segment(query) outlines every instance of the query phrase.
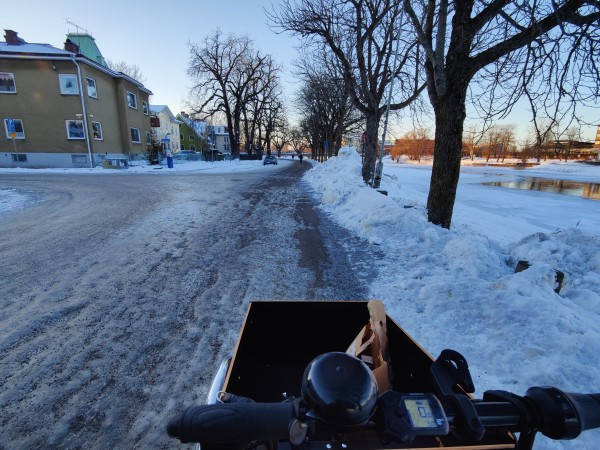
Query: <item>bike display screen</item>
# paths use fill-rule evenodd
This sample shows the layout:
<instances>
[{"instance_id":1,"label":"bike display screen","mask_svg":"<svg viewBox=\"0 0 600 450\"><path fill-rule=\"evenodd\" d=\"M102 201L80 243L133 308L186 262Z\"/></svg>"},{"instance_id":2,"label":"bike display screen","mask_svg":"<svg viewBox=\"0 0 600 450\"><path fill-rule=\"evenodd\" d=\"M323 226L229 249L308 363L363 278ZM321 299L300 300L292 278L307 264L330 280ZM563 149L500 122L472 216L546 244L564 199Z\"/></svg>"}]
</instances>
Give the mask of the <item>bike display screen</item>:
<instances>
[{"instance_id":1,"label":"bike display screen","mask_svg":"<svg viewBox=\"0 0 600 450\"><path fill-rule=\"evenodd\" d=\"M418 399L404 399L404 406L410 418L412 425L415 429L423 429L438 428L434 414L428 400L424 398L420 398Z\"/></svg>"},{"instance_id":2,"label":"bike display screen","mask_svg":"<svg viewBox=\"0 0 600 450\"><path fill-rule=\"evenodd\" d=\"M418 435L439 434L448 434L448 422L442 407L438 399L433 394L410 394L401 396L400 405L404 413L406 422L414 434Z\"/></svg>"}]
</instances>

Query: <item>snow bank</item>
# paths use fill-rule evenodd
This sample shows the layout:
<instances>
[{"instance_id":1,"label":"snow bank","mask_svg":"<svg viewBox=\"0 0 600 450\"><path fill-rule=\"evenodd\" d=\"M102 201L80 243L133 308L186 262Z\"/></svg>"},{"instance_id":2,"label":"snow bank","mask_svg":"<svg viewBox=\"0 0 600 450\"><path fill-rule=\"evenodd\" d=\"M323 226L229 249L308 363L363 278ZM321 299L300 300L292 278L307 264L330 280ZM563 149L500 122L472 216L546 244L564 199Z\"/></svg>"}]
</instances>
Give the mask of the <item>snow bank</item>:
<instances>
[{"instance_id":1,"label":"snow bank","mask_svg":"<svg viewBox=\"0 0 600 450\"><path fill-rule=\"evenodd\" d=\"M386 165L381 187L389 192L386 196L364 185L360 171L360 157L352 148L344 148L336 157L321 165L317 165L305 175L322 207L339 223L378 248L386 256L372 263L378 266L380 275L371 286L372 298L382 299L390 316L435 357L443 348L452 348L462 353L469 362L479 397L487 389L505 389L522 395L529 386L553 385L567 391L596 392L600 389L600 237L574 228L560 229L549 234L544 228L531 234L532 227L516 220L490 226L489 220L478 222L484 214L468 215L470 223L460 222L448 231L428 223L423 197L430 173L419 168L407 176L406 167ZM577 441L554 443L542 436L536 441L536 448L596 448L600 434L598 430L584 434ZM515 242L505 244L494 240L494 236L518 236L520 228L523 236ZM404 190L398 179L419 176L423 179ZM556 269L566 274L560 294L556 293ZM493 200L499 209L510 207L500 193ZM530 268L515 274L518 260L528 260ZM538 206L529 198L528 213L535 216ZM580 175L597 177L599 171L580 171ZM587 208L598 208L598 204L591 200L582 204ZM512 227L509 233L499 229L504 226ZM576 173L565 167L561 173ZM458 189L470 189L467 184Z\"/></svg>"}]
</instances>

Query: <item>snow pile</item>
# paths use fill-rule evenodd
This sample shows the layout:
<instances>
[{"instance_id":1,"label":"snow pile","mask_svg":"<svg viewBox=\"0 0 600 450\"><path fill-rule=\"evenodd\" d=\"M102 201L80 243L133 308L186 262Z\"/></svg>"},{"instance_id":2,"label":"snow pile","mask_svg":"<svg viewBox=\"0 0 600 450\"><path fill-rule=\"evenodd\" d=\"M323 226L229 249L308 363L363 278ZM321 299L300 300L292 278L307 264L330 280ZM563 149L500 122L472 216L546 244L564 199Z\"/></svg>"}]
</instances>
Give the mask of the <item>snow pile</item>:
<instances>
[{"instance_id":1,"label":"snow pile","mask_svg":"<svg viewBox=\"0 0 600 450\"><path fill-rule=\"evenodd\" d=\"M305 176L326 211L339 223L378 247L385 257L373 262L379 266L379 276L371 286L371 297L383 300L389 315L435 357L445 348L452 348L462 353L469 361L478 396L488 389L505 389L522 395L529 386L552 385L571 392L600 392L600 237L574 228L560 229L553 232L540 231L530 234L531 225L512 220L510 234L497 229L506 225L489 226L489 222L465 222L457 212L466 210L457 197L455 224L449 231L428 223L422 193L427 190L429 171L418 170L423 180L403 190L398 179L410 179L402 165L386 166L381 189L389 192L387 196L365 186L360 175L360 156L352 149L346 148L335 158L315 167ZM595 448L600 439L600 431L594 430L571 442L553 442L542 436L536 442L536 448ZM506 244L495 241L494 236L512 236L522 230L522 239ZM560 293L556 294L557 270L566 274ZM529 269L514 273L519 260L529 261ZM499 189L491 201L504 208ZM599 209L596 202L588 200L585 207ZM537 206L530 200L530 207L534 216Z\"/></svg>"}]
</instances>

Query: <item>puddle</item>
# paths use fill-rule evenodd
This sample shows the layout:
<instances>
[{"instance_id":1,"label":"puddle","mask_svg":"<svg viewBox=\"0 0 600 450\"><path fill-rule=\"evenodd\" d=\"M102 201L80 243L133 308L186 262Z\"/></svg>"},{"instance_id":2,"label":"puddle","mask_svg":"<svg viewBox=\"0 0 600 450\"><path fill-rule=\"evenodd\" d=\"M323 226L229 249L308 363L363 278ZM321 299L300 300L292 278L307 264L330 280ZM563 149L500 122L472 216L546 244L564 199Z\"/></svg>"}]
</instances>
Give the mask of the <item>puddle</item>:
<instances>
[{"instance_id":1,"label":"puddle","mask_svg":"<svg viewBox=\"0 0 600 450\"><path fill-rule=\"evenodd\" d=\"M556 180L543 178L527 177L512 181L490 182L481 183L484 185L515 189L540 191L580 197L595 200L600 200L600 183L595 183L564 180Z\"/></svg>"}]
</instances>

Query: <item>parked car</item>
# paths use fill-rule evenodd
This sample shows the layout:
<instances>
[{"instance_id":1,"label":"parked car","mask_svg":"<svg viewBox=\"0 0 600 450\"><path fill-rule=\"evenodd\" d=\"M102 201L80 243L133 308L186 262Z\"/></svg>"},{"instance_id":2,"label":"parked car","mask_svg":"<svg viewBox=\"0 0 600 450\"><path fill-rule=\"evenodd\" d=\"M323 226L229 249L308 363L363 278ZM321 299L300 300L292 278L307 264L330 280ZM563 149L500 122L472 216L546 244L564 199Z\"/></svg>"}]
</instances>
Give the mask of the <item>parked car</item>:
<instances>
[{"instance_id":1,"label":"parked car","mask_svg":"<svg viewBox=\"0 0 600 450\"><path fill-rule=\"evenodd\" d=\"M263 165L273 164L276 165L278 164L277 158L275 156L271 155L267 155L264 159L263 161Z\"/></svg>"}]
</instances>

